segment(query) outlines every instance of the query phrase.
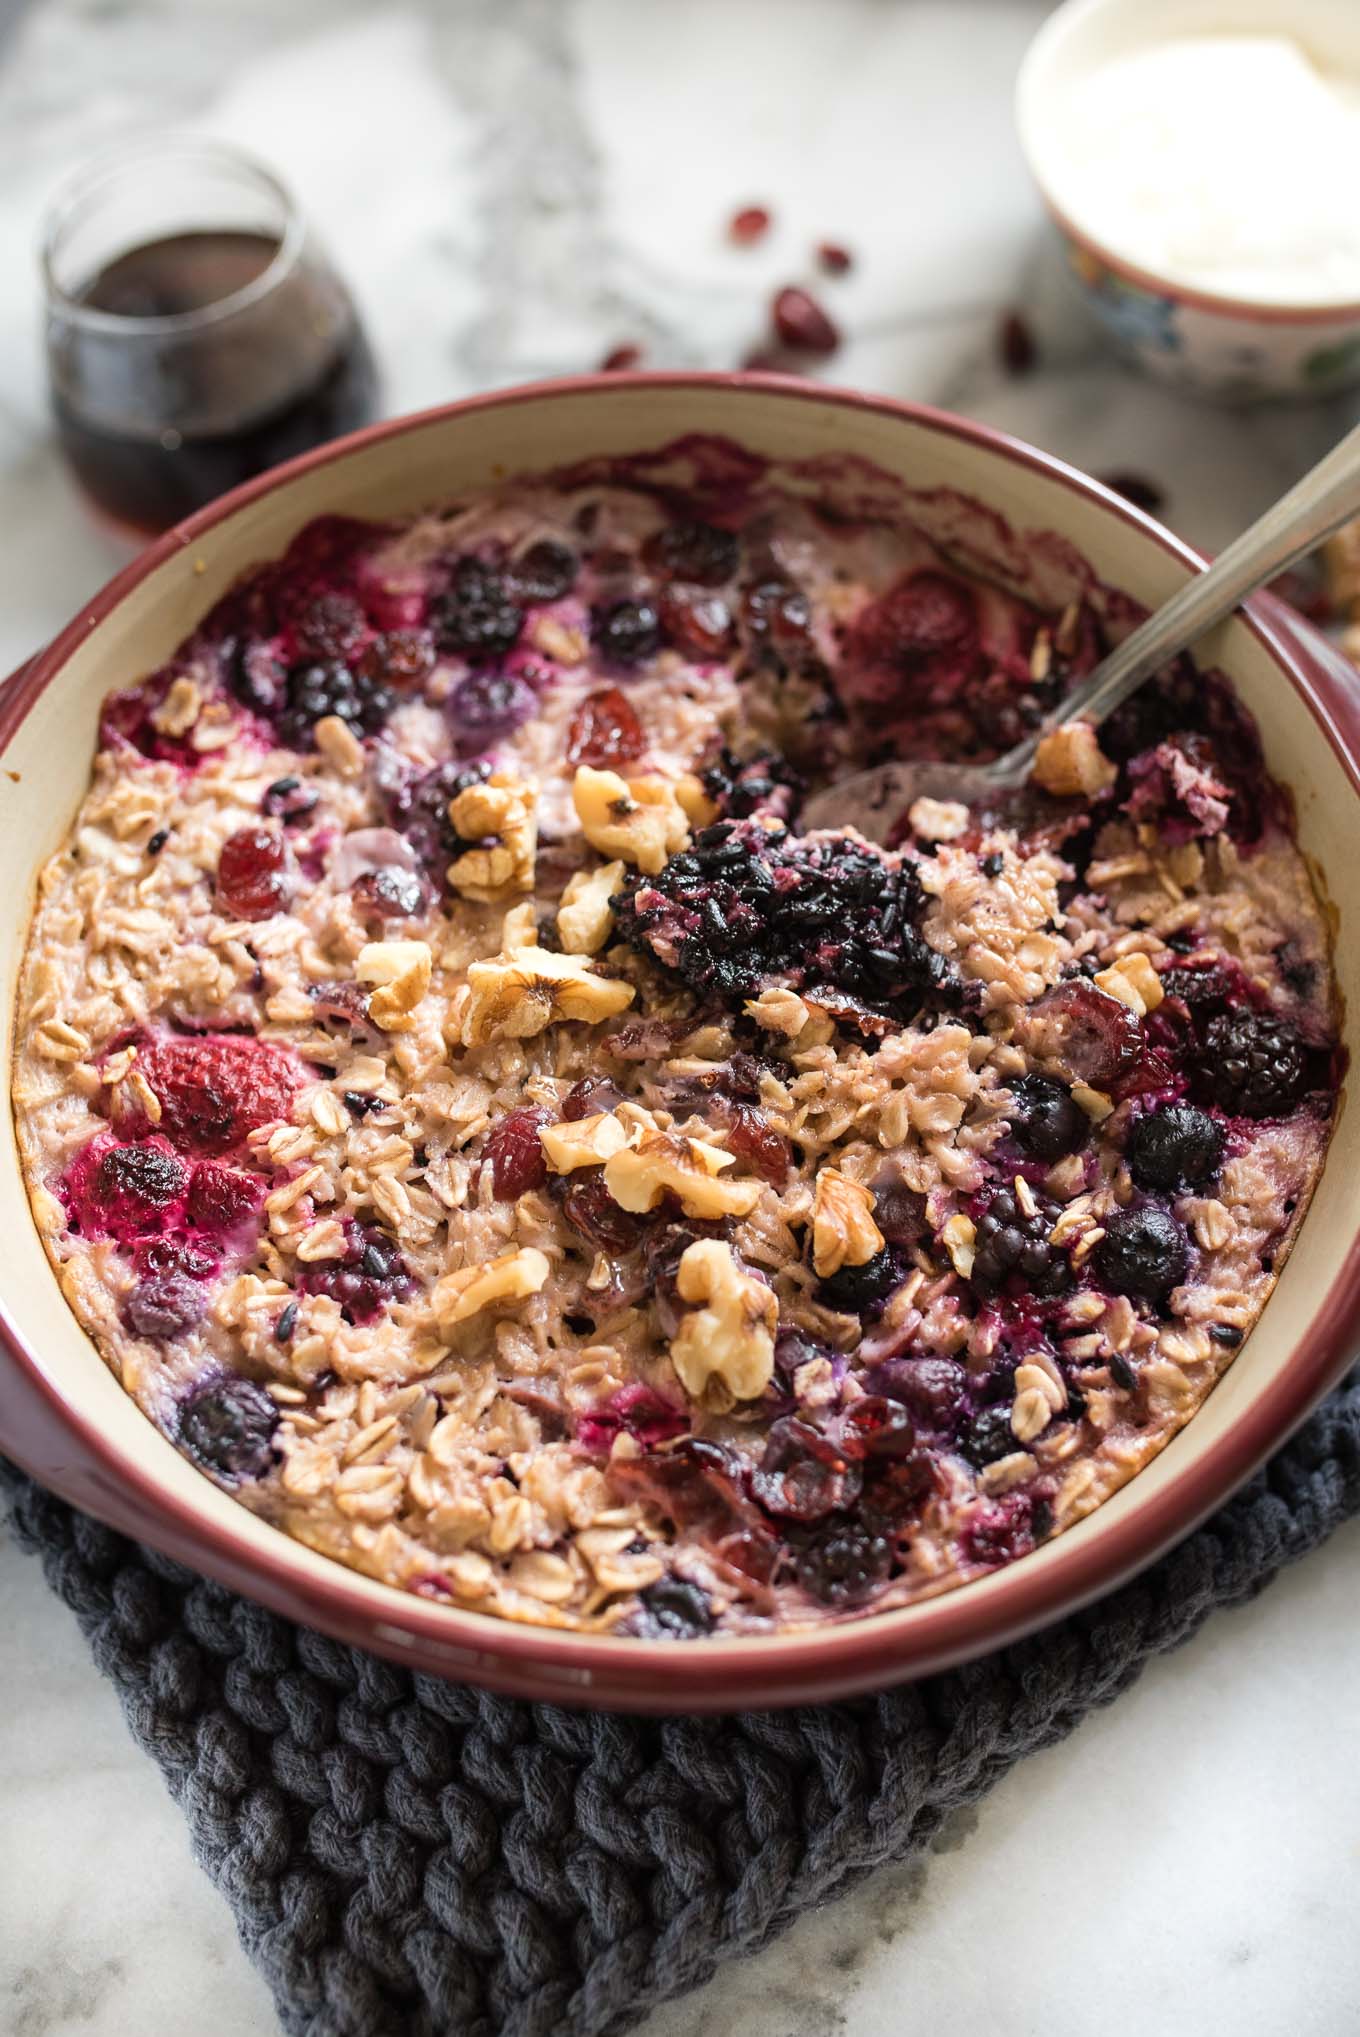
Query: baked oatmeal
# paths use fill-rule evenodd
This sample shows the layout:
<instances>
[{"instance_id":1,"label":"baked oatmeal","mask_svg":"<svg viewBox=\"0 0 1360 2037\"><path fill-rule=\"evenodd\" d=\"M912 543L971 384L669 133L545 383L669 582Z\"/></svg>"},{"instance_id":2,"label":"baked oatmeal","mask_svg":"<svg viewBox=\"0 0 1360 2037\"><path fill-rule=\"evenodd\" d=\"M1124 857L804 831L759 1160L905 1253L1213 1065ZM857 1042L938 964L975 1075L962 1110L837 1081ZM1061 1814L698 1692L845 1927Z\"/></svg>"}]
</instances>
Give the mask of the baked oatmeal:
<instances>
[{"instance_id":1,"label":"baked oatmeal","mask_svg":"<svg viewBox=\"0 0 1360 2037\"><path fill-rule=\"evenodd\" d=\"M908 515L847 515L753 462L717 463L703 486L608 470L518 482L395 527L324 518L229 592L164 668L106 700L92 784L65 848L44 869L22 985L14 1102L36 1220L71 1306L146 1416L210 1479L303 1543L401 1588L515 1620L655 1637L770 1631L902 1605L1016 1559L1092 1510L1158 1452L1211 1391L1265 1304L1323 1165L1337 1086L1333 991L1322 916L1250 723L1224 682L1181 661L1100 729L1065 728L1044 745L1034 786L995 812L918 801L885 852L850 832L800 832L806 793L885 753L984 757L1012 744L1099 654L1120 606L1092 584L1051 610L961 565Z\"/></svg>"}]
</instances>

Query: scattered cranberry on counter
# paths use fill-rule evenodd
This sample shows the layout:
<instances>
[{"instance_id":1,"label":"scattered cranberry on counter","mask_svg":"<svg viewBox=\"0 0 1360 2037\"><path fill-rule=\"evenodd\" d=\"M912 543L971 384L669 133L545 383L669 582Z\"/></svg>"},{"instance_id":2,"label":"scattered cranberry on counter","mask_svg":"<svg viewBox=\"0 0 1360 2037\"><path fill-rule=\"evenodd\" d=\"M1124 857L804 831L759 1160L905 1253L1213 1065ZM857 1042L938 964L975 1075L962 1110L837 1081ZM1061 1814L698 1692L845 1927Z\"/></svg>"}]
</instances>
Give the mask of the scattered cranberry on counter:
<instances>
[{"instance_id":1,"label":"scattered cranberry on counter","mask_svg":"<svg viewBox=\"0 0 1360 2037\"><path fill-rule=\"evenodd\" d=\"M797 352L828 355L836 351L840 343L840 332L810 292L796 286L787 286L777 292L773 304L774 329L781 344Z\"/></svg>"}]
</instances>

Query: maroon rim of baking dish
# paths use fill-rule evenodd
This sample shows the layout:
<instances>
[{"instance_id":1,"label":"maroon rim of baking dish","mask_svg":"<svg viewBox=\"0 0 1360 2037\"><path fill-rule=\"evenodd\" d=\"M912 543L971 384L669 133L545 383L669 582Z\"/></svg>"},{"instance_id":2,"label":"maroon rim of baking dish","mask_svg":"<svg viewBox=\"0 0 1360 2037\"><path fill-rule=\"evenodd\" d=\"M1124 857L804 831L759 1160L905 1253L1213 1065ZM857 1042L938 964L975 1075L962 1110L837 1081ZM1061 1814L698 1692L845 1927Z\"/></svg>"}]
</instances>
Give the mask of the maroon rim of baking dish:
<instances>
[{"instance_id":1,"label":"maroon rim of baking dish","mask_svg":"<svg viewBox=\"0 0 1360 2037\"><path fill-rule=\"evenodd\" d=\"M534 1700L656 1712L719 1711L826 1700L922 1676L1009 1643L1110 1591L1190 1532L1283 1442L1345 1370L1360 1339L1360 1235L1356 1236L1288 1361L1237 1421L1173 1481L1093 1534L1064 1535L1048 1546L1042 1568L1022 1557L989 1577L985 1597L966 1584L913 1606L795 1632L660 1642L523 1625L391 1589L381 1611L363 1597L374 1584L333 1560L316 1579L298 1579L286 1561L296 1546L279 1529L280 1557L245 1549L235 1535L161 1488L151 1467L110 1441L19 1332L0 1295L0 1449L73 1504L297 1622L432 1673ZM1202 568L1204 557L1117 494L1067 464L995 429L919 404L768 373L675 373L586 374L484 394L370 426L286 463L230 492L159 538L108 583L0 695L0 756L32 706L91 632L151 571L266 494L371 444L477 411L620 390L693 391L715 402L756 393L870 413L971 443L1062 486L1149 537L1178 562ZM1303 699L1360 798L1360 692L1281 604L1267 595L1246 603L1242 618Z\"/></svg>"}]
</instances>

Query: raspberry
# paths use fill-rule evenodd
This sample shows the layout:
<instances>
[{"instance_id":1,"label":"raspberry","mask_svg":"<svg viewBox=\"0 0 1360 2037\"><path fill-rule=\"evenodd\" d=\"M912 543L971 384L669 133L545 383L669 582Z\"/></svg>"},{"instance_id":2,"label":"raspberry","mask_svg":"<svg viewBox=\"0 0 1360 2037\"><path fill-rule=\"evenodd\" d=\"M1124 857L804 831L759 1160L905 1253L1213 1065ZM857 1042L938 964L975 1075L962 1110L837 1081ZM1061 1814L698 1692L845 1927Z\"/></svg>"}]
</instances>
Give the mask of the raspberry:
<instances>
[{"instance_id":1,"label":"raspberry","mask_svg":"<svg viewBox=\"0 0 1360 2037\"><path fill-rule=\"evenodd\" d=\"M115 1143L109 1133L100 1133L77 1152L61 1182L61 1195L74 1230L89 1237L114 1236L125 1240L162 1232L186 1188L185 1169L163 1137L126 1144Z\"/></svg>"},{"instance_id":2,"label":"raspberry","mask_svg":"<svg viewBox=\"0 0 1360 2037\"><path fill-rule=\"evenodd\" d=\"M703 521L695 520L668 524L648 537L641 551L644 563L666 578L709 587L722 586L735 576L740 558L738 539L730 532Z\"/></svg>"},{"instance_id":3,"label":"raspberry","mask_svg":"<svg viewBox=\"0 0 1360 2037\"><path fill-rule=\"evenodd\" d=\"M1001 1499L978 1504L972 1509L960 1537L961 1552L969 1562L990 1565L1011 1561L1033 1549L1035 1519L1043 1502L1034 1500L1024 1492L1013 1492Z\"/></svg>"},{"instance_id":4,"label":"raspberry","mask_svg":"<svg viewBox=\"0 0 1360 2037\"><path fill-rule=\"evenodd\" d=\"M99 733L100 748L110 749L122 741L152 760L171 762L185 769L194 769L203 759L193 747L189 735L172 736L157 728L152 717L164 700L175 675L171 669L153 676L138 686L109 693L102 702Z\"/></svg>"},{"instance_id":5,"label":"raspberry","mask_svg":"<svg viewBox=\"0 0 1360 2037\"><path fill-rule=\"evenodd\" d=\"M512 733L536 713L539 699L533 687L518 675L477 670L455 688L448 701L448 712L461 753L475 755L487 750L496 740Z\"/></svg>"},{"instance_id":6,"label":"raspberry","mask_svg":"<svg viewBox=\"0 0 1360 2037\"><path fill-rule=\"evenodd\" d=\"M1030 1158L1050 1163L1085 1146L1090 1132L1090 1121L1064 1085L1040 1075L1029 1075L1014 1083L1010 1123L1011 1137L1022 1152Z\"/></svg>"},{"instance_id":7,"label":"raspberry","mask_svg":"<svg viewBox=\"0 0 1360 2037\"><path fill-rule=\"evenodd\" d=\"M579 559L569 547L555 540L544 539L536 542L515 560L510 571L510 579L514 594L525 603L552 603L564 597L574 585L579 571Z\"/></svg>"},{"instance_id":8,"label":"raspberry","mask_svg":"<svg viewBox=\"0 0 1360 2037\"><path fill-rule=\"evenodd\" d=\"M287 1118L302 1074L282 1049L255 1039L225 1033L190 1036L167 1035L149 1038L139 1045L137 1064L162 1107L161 1129L178 1147L210 1157L222 1155L241 1143L252 1130Z\"/></svg>"},{"instance_id":9,"label":"raspberry","mask_svg":"<svg viewBox=\"0 0 1360 2037\"><path fill-rule=\"evenodd\" d=\"M205 1312L204 1290L196 1281L174 1272L153 1275L138 1282L124 1302L122 1312L124 1321L133 1334L146 1339L167 1340L181 1334L201 1320Z\"/></svg>"},{"instance_id":10,"label":"raspberry","mask_svg":"<svg viewBox=\"0 0 1360 2037\"><path fill-rule=\"evenodd\" d=\"M251 1379L232 1375L217 1376L198 1383L186 1396L180 1407L177 1439L182 1447L203 1466L233 1480L262 1477L270 1468L275 1458L274 1440L279 1421L278 1408L264 1389Z\"/></svg>"},{"instance_id":11,"label":"raspberry","mask_svg":"<svg viewBox=\"0 0 1360 2037\"><path fill-rule=\"evenodd\" d=\"M533 1106L512 1110L498 1119L486 1136L482 1158L490 1166L494 1194L500 1200L514 1200L530 1190L541 1188L547 1179L547 1166L539 1136L540 1128L551 1122L551 1113L540 1107Z\"/></svg>"},{"instance_id":12,"label":"raspberry","mask_svg":"<svg viewBox=\"0 0 1360 2037\"><path fill-rule=\"evenodd\" d=\"M187 1208L189 1222L214 1237L235 1230L256 1215L263 1185L256 1179L207 1160L194 1166L190 1184Z\"/></svg>"},{"instance_id":13,"label":"raspberry","mask_svg":"<svg viewBox=\"0 0 1360 2037\"><path fill-rule=\"evenodd\" d=\"M892 1563L892 1543L865 1525L852 1522L837 1522L795 1553L795 1572L799 1585L812 1597L825 1606L838 1607L861 1603L888 1577Z\"/></svg>"},{"instance_id":14,"label":"raspberry","mask_svg":"<svg viewBox=\"0 0 1360 2037\"><path fill-rule=\"evenodd\" d=\"M571 765L584 764L601 769L632 761L646 749L646 737L639 718L624 694L615 686L591 692L576 710L571 723L567 743L567 760Z\"/></svg>"},{"instance_id":15,"label":"raspberry","mask_svg":"<svg viewBox=\"0 0 1360 2037\"><path fill-rule=\"evenodd\" d=\"M1223 1157L1224 1135L1220 1124L1203 1112L1188 1105L1170 1105L1139 1118L1128 1137L1127 1156L1133 1177L1139 1188L1169 1191L1203 1186L1217 1174Z\"/></svg>"},{"instance_id":16,"label":"raspberry","mask_svg":"<svg viewBox=\"0 0 1360 2037\"><path fill-rule=\"evenodd\" d=\"M414 1286L396 1242L376 1225L350 1222L344 1256L308 1266L296 1281L299 1292L328 1294L338 1303L347 1322L362 1324L373 1320L388 1302L406 1298Z\"/></svg>"},{"instance_id":17,"label":"raspberry","mask_svg":"<svg viewBox=\"0 0 1360 2037\"><path fill-rule=\"evenodd\" d=\"M595 611L592 623L592 633L596 645L607 659L620 665L636 665L650 658L659 649L661 640L660 620L656 609L649 601L623 599Z\"/></svg>"},{"instance_id":18,"label":"raspberry","mask_svg":"<svg viewBox=\"0 0 1360 2037\"><path fill-rule=\"evenodd\" d=\"M447 591L433 604L432 621L439 647L478 662L503 657L516 645L523 626L523 611L514 597L506 574L476 558L467 556L456 563Z\"/></svg>"},{"instance_id":19,"label":"raspberry","mask_svg":"<svg viewBox=\"0 0 1360 2037\"><path fill-rule=\"evenodd\" d=\"M760 1464L751 1476L751 1492L767 1512L779 1518L805 1522L820 1520L855 1501L862 1481L858 1466L844 1449L826 1435L796 1417L784 1417L771 1425Z\"/></svg>"},{"instance_id":20,"label":"raspberry","mask_svg":"<svg viewBox=\"0 0 1360 2037\"><path fill-rule=\"evenodd\" d=\"M1071 1266L1065 1255L1051 1244L1048 1236L1059 1212L1057 1205L1040 1201L1032 1216L1024 1214L1012 1190L999 1190L993 1194L985 1212L977 1221L971 1282L978 1295L993 1297L1011 1282L1024 1292L1046 1297L1063 1292L1071 1283Z\"/></svg>"},{"instance_id":21,"label":"raspberry","mask_svg":"<svg viewBox=\"0 0 1360 2037\"><path fill-rule=\"evenodd\" d=\"M357 914L365 923L382 925L390 920L415 917L426 912L432 902L430 887L420 873L393 866L386 866L376 871L370 871L359 877L351 888L351 897Z\"/></svg>"},{"instance_id":22,"label":"raspberry","mask_svg":"<svg viewBox=\"0 0 1360 2037\"><path fill-rule=\"evenodd\" d=\"M1285 1020L1248 1011L1227 1012L1211 1019L1205 1033L1204 1058L1196 1074L1204 1090L1227 1111L1259 1119L1285 1114L1298 1100L1308 1085L1308 1054L1298 1032Z\"/></svg>"},{"instance_id":23,"label":"raspberry","mask_svg":"<svg viewBox=\"0 0 1360 2037\"><path fill-rule=\"evenodd\" d=\"M672 1575L660 1579L640 1594L643 1617L637 1631L650 1638L688 1639L710 1634L715 1624L713 1611L706 1595L698 1586Z\"/></svg>"},{"instance_id":24,"label":"raspberry","mask_svg":"<svg viewBox=\"0 0 1360 2037\"><path fill-rule=\"evenodd\" d=\"M294 892L287 847L282 834L268 827L258 826L237 831L224 842L219 857L216 888L222 908L234 918L257 922L288 910Z\"/></svg>"},{"instance_id":25,"label":"raspberry","mask_svg":"<svg viewBox=\"0 0 1360 2037\"><path fill-rule=\"evenodd\" d=\"M1105 1234L1093 1250L1090 1261L1099 1280L1113 1292L1159 1303L1184 1277L1189 1258L1186 1233L1168 1211L1154 1204L1140 1208L1119 1210L1104 1220Z\"/></svg>"}]
</instances>

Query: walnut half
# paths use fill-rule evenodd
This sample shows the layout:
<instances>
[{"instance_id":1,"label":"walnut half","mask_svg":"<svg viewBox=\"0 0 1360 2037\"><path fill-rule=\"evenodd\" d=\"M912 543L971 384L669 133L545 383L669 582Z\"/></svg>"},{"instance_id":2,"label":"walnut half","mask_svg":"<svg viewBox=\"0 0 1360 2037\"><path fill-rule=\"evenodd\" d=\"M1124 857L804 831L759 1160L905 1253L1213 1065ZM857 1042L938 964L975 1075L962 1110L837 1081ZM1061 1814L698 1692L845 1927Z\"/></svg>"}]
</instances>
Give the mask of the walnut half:
<instances>
[{"instance_id":1,"label":"walnut half","mask_svg":"<svg viewBox=\"0 0 1360 2037\"><path fill-rule=\"evenodd\" d=\"M670 1346L671 1361L686 1392L697 1400L713 1378L719 1380L736 1400L753 1400L765 1390L772 1375L778 1303L773 1290L739 1267L728 1244L716 1239L700 1239L690 1245L680 1259L676 1277L680 1299L692 1306Z\"/></svg>"},{"instance_id":2,"label":"walnut half","mask_svg":"<svg viewBox=\"0 0 1360 2037\"><path fill-rule=\"evenodd\" d=\"M446 1339L457 1326L494 1304L519 1300L538 1292L549 1278L550 1264L544 1253L532 1247L526 1247L447 1275L436 1282L431 1298L441 1333Z\"/></svg>"},{"instance_id":3,"label":"walnut half","mask_svg":"<svg viewBox=\"0 0 1360 2037\"><path fill-rule=\"evenodd\" d=\"M643 1131L637 1142L615 1153L605 1164L604 1181L609 1193L622 1208L634 1213L646 1213L657 1207L666 1193L674 1193L686 1214L699 1218L749 1215L761 1193L759 1181L721 1181L719 1171L733 1164L732 1156L705 1142L659 1128Z\"/></svg>"},{"instance_id":4,"label":"walnut half","mask_svg":"<svg viewBox=\"0 0 1360 2037\"><path fill-rule=\"evenodd\" d=\"M463 852L448 869L449 883L463 896L476 902L493 903L533 889L537 840L536 802L537 788L501 771L486 780L466 787L449 802L449 820L458 835L479 845Z\"/></svg>"},{"instance_id":5,"label":"walnut half","mask_svg":"<svg viewBox=\"0 0 1360 2037\"><path fill-rule=\"evenodd\" d=\"M528 945L506 948L493 958L472 963L467 972L468 993L459 1015L459 1037L463 1046L479 1047L496 1038L525 1039L544 1031L551 1024L568 1021L597 1022L617 1015L632 1002L635 992L631 984L597 975L587 958Z\"/></svg>"},{"instance_id":6,"label":"walnut half","mask_svg":"<svg viewBox=\"0 0 1360 2037\"><path fill-rule=\"evenodd\" d=\"M886 1242L871 1215L875 1200L871 1191L831 1167L822 1167L815 1180L812 1228L813 1264L818 1277L825 1279L845 1265L860 1266L874 1258Z\"/></svg>"}]
</instances>

